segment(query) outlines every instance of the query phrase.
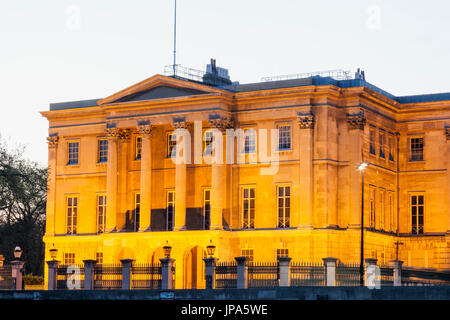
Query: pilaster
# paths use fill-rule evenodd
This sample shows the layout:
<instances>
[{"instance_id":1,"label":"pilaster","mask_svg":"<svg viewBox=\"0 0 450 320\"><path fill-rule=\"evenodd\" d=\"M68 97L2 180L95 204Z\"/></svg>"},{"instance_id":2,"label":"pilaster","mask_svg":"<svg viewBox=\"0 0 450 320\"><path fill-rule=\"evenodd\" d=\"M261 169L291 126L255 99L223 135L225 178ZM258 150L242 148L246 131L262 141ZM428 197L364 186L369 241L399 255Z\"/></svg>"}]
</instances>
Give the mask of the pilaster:
<instances>
[{"instance_id":1,"label":"pilaster","mask_svg":"<svg viewBox=\"0 0 450 320\"><path fill-rule=\"evenodd\" d=\"M107 172L107 198L106 221L106 231L109 232L117 231L117 199L118 167L117 163L118 157L118 141L120 134L120 130L114 127L106 129L108 140L108 149Z\"/></svg>"},{"instance_id":2,"label":"pilaster","mask_svg":"<svg viewBox=\"0 0 450 320\"><path fill-rule=\"evenodd\" d=\"M363 160L363 145L364 129L366 122L366 118L362 109L360 112L347 114L347 123L349 131L349 142L350 188L350 215L348 220L350 228L360 228L361 222L361 175L359 170L356 169Z\"/></svg>"},{"instance_id":3,"label":"pilaster","mask_svg":"<svg viewBox=\"0 0 450 320\"><path fill-rule=\"evenodd\" d=\"M313 224L313 218L314 206L313 202L314 194L314 171L313 166L314 134L315 116L311 113L306 114L298 113L297 118L297 122L299 126L299 147L301 151L300 154L300 194L299 192L300 209L296 216L291 217L293 226L297 225L301 228L312 228Z\"/></svg>"},{"instance_id":4,"label":"pilaster","mask_svg":"<svg viewBox=\"0 0 450 320\"><path fill-rule=\"evenodd\" d=\"M57 155L57 149L59 138L57 135L52 135L47 137L48 145L48 165L47 188L46 216L46 235L55 235L55 221L56 187L56 177Z\"/></svg>"}]
</instances>

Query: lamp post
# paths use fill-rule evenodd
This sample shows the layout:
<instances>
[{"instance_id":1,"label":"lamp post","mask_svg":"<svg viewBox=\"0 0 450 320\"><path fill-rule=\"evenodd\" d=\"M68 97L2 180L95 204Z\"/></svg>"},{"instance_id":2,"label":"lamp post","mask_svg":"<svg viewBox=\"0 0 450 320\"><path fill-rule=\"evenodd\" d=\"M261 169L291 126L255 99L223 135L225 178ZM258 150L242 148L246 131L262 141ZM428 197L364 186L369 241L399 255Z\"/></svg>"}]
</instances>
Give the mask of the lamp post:
<instances>
[{"instance_id":1,"label":"lamp post","mask_svg":"<svg viewBox=\"0 0 450 320\"><path fill-rule=\"evenodd\" d=\"M12 281L13 289L18 290L22 290L23 288L23 270L24 262L20 260L23 251L22 250L19 246L16 246L13 253L14 255L15 260L11 262L12 270Z\"/></svg>"},{"instance_id":2,"label":"lamp post","mask_svg":"<svg viewBox=\"0 0 450 320\"><path fill-rule=\"evenodd\" d=\"M57 288L57 270L59 262L57 259L56 261L58 250L53 243L51 247L49 250L49 252L51 260L47 261L48 269L48 278L47 289L50 290L56 290Z\"/></svg>"},{"instance_id":3,"label":"lamp post","mask_svg":"<svg viewBox=\"0 0 450 320\"><path fill-rule=\"evenodd\" d=\"M19 246L16 246L14 250L14 256L16 260L20 260L21 256L23 251L22 250Z\"/></svg>"},{"instance_id":4,"label":"lamp post","mask_svg":"<svg viewBox=\"0 0 450 320\"><path fill-rule=\"evenodd\" d=\"M58 250L55 248L54 243L51 248L49 250L50 256L53 261L57 260L56 259Z\"/></svg>"},{"instance_id":5,"label":"lamp post","mask_svg":"<svg viewBox=\"0 0 450 320\"><path fill-rule=\"evenodd\" d=\"M166 244L163 248L163 249L165 257L166 258L160 259L161 263L161 289L164 290L169 290L174 289L174 274L175 270L174 265L174 259L170 258L170 256L172 248L168 243L166 240Z\"/></svg>"},{"instance_id":6,"label":"lamp post","mask_svg":"<svg viewBox=\"0 0 450 320\"><path fill-rule=\"evenodd\" d=\"M361 188L361 227L360 246L360 286L364 286L364 172L368 165L369 164L363 161L358 167L358 169L361 173L362 177Z\"/></svg>"},{"instance_id":7,"label":"lamp post","mask_svg":"<svg viewBox=\"0 0 450 320\"><path fill-rule=\"evenodd\" d=\"M163 248L164 254L166 258L170 258L170 256L172 248L168 243L168 241L165 246Z\"/></svg>"},{"instance_id":8,"label":"lamp post","mask_svg":"<svg viewBox=\"0 0 450 320\"><path fill-rule=\"evenodd\" d=\"M215 269L216 263L218 259L214 258L214 255L216 247L212 242L212 240L210 240L210 244L206 247L208 257L203 259L205 263L205 279L206 289L214 289L215 287Z\"/></svg>"},{"instance_id":9,"label":"lamp post","mask_svg":"<svg viewBox=\"0 0 450 320\"><path fill-rule=\"evenodd\" d=\"M210 244L207 247L207 252L208 256L212 258L214 256L215 250L216 247L213 245L212 240L210 240Z\"/></svg>"}]
</instances>

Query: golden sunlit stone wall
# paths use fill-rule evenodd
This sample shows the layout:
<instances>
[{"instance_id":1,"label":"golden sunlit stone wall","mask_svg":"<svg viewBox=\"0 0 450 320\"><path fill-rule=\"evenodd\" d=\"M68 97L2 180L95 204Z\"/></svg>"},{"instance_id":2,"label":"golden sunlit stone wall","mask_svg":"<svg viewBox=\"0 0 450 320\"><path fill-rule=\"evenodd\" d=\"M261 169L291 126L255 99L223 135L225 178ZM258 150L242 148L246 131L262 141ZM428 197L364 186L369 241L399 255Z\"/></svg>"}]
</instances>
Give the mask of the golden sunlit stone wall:
<instances>
[{"instance_id":1,"label":"golden sunlit stone wall","mask_svg":"<svg viewBox=\"0 0 450 320\"><path fill-rule=\"evenodd\" d=\"M253 251L253 261L276 261L277 249L286 249L294 261L320 261L326 257L335 257L344 262L359 262L361 201L361 173L356 169L363 160L368 163L364 180L365 257L377 258L384 265L397 258L409 266L450 269L449 233L450 153L449 133L450 101L402 105L366 88L339 89L333 86L308 86L236 93L158 75L100 101L93 107L41 112L49 121L49 172L46 235L46 260L50 260L48 250L53 244L58 250L58 260L64 263L64 254L73 253L77 264L86 259L96 259L98 253L103 253L103 264L116 263L125 258L134 259L137 263L156 262L162 257L162 248L167 242L173 247L172 256L176 261L176 288L204 288L203 260L206 247L211 241L217 247L215 256L221 261L231 261L234 257ZM280 125L289 125L291 129L291 150L279 151L279 166L276 174L262 175L261 168L269 168L265 163L211 165L204 160L197 164L176 165L167 156L168 134L177 128L187 128L192 135L191 150L194 154L195 122L202 124L202 130L234 128L276 129ZM203 94L153 100L116 102L121 98L140 91L155 88L162 85L200 90ZM277 186L291 186L289 228L278 228ZM411 228L411 194L424 194L424 235L414 235ZM242 190L246 187L255 187L255 210L254 229L243 230L243 209ZM141 193L141 226L138 232L125 231L126 213L134 210L135 193ZM174 231L162 231L168 191L176 191ZM77 233L67 235L67 196L78 196ZM205 189L211 189L211 230L199 230ZM107 195L106 233L97 233L97 195ZM410 137L424 137L424 161L410 161ZM68 165L68 142L79 141L79 161L77 165ZM108 139L108 163L98 163L98 139ZM136 137L143 137L142 160L136 160L135 147ZM384 135L383 144L384 158L380 156L380 135ZM370 225L370 213L372 204L375 212L375 221ZM375 154L370 153L372 131ZM258 135L257 151L263 147ZM219 116L220 121L212 121L213 116ZM224 132L224 155L226 149Z\"/></svg>"}]
</instances>

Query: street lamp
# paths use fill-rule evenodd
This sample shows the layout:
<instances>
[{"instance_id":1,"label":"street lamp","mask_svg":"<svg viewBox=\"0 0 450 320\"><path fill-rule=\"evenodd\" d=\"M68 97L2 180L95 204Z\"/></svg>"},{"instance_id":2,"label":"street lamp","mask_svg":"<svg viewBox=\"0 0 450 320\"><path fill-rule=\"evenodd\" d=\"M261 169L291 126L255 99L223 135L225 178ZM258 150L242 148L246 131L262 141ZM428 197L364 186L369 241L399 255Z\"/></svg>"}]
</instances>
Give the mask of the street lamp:
<instances>
[{"instance_id":1,"label":"street lamp","mask_svg":"<svg viewBox=\"0 0 450 320\"><path fill-rule=\"evenodd\" d=\"M21 250L20 246L16 246L14 250L14 256L16 260L18 260L21 258L22 252L22 248Z\"/></svg>"},{"instance_id":2,"label":"street lamp","mask_svg":"<svg viewBox=\"0 0 450 320\"><path fill-rule=\"evenodd\" d=\"M52 260L56 260L58 250L55 248L54 243L51 248L49 250L50 256Z\"/></svg>"},{"instance_id":3,"label":"street lamp","mask_svg":"<svg viewBox=\"0 0 450 320\"><path fill-rule=\"evenodd\" d=\"M4 263L5 258L4 257L4 256L0 254L0 267L2 267Z\"/></svg>"},{"instance_id":4,"label":"street lamp","mask_svg":"<svg viewBox=\"0 0 450 320\"><path fill-rule=\"evenodd\" d=\"M362 190L361 195L361 230L360 249L360 286L364 286L364 172L368 165L369 164L363 161L358 167L358 169L361 173L362 178L361 187Z\"/></svg>"},{"instance_id":5,"label":"street lamp","mask_svg":"<svg viewBox=\"0 0 450 320\"><path fill-rule=\"evenodd\" d=\"M167 243L163 248L164 252L164 255L167 257L165 258L170 258L171 251L172 247L168 244L168 240Z\"/></svg>"},{"instance_id":6,"label":"street lamp","mask_svg":"<svg viewBox=\"0 0 450 320\"><path fill-rule=\"evenodd\" d=\"M213 256L215 252L215 248L217 248L212 244L212 240L210 240L210 244L207 247L207 253L210 257L214 257Z\"/></svg>"}]
</instances>

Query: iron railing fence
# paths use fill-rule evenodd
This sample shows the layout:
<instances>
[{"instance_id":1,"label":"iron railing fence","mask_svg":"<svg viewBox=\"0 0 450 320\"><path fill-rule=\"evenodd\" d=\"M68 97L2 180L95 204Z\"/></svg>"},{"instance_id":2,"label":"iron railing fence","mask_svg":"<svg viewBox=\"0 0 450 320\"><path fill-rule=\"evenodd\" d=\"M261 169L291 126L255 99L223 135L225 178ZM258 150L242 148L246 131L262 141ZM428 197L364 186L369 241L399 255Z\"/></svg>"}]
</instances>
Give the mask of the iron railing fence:
<instances>
[{"instance_id":1,"label":"iron railing fence","mask_svg":"<svg viewBox=\"0 0 450 320\"><path fill-rule=\"evenodd\" d=\"M290 272L291 276L290 285L293 286L325 286L325 274L324 276L325 268L323 263L318 263L296 262L292 262L290 266Z\"/></svg>"},{"instance_id":2,"label":"iron railing fence","mask_svg":"<svg viewBox=\"0 0 450 320\"><path fill-rule=\"evenodd\" d=\"M339 262L336 266L336 278L335 282L336 286L359 286L360 284L360 264L356 263L352 264L350 263L346 264Z\"/></svg>"},{"instance_id":3,"label":"iron railing fence","mask_svg":"<svg viewBox=\"0 0 450 320\"><path fill-rule=\"evenodd\" d=\"M380 270L380 285L383 286L393 286L394 284L394 280L393 273L394 275L394 270L393 266L387 265L381 265L379 266Z\"/></svg>"},{"instance_id":4,"label":"iron railing fence","mask_svg":"<svg viewBox=\"0 0 450 320\"><path fill-rule=\"evenodd\" d=\"M218 289L237 288L237 263L232 261L233 262L218 262L215 268L215 287Z\"/></svg>"},{"instance_id":5,"label":"iron railing fence","mask_svg":"<svg viewBox=\"0 0 450 320\"><path fill-rule=\"evenodd\" d=\"M12 274L11 265L2 265L4 266L0 266L0 290L11 290L12 288Z\"/></svg>"},{"instance_id":6,"label":"iron railing fence","mask_svg":"<svg viewBox=\"0 0 450 320\"><path fill-rule=\"evenodd\" d=\"M94 289L122 289L122 268L121 264L115 264L105 265L101 264L99 265L95 265L94 270L94 286L93 284Z\"/></svg>"},{"instance_id":7,"label":"iron railing fence","mask_svg":"<svg viewBox=\"0 0 450 320\"><path fill-rule=\"evenodd\" d=\"M78 265L74 264L72 265L62 265L58 266L56 273L56 277L57 287L58 290L77 289L84 289L84 265Z\"/></svg>"},{"instance_id":8,"label":"iron railing fence","mask_svg":"<svg viewBox=\"0 0 450 320\"><path fill-rule=\"evenodd\" d=\"M403 286L429 286L446 285L450 285L450 271L439 271L431 269L420 269L411 267L407 267L403 266L401 272L401 280Z\"/></svg>"},{"instance_id":9,"label":"iron railing fence","mask_svg":"<svg viewBox=\"0 0 450 320\"><path fill-rule=\"evenodd\" d=\"M270 262L266 263L262 262L250 262L248 265L248 288L266 288L277 287L279 284L279 267L277 262Z\"/></svg>"},{"instance_id":10,"label":"iron railing fence","mask_svg":"<svg viewBox=\"0 0 450 320\"><path fill-rule=\"evenodd\" d=\"M131 289L161 289L162 274L161 263L150 263L148 264L137 264L133 265L131 272Z\"/></svg>"}]
</instances>

